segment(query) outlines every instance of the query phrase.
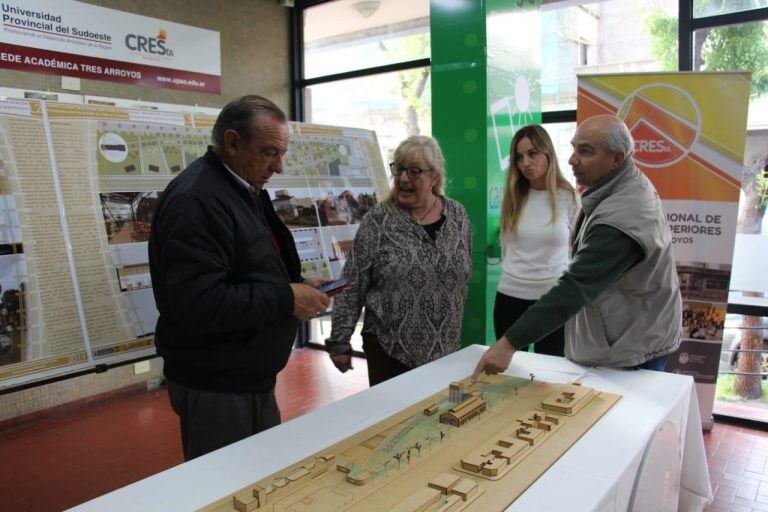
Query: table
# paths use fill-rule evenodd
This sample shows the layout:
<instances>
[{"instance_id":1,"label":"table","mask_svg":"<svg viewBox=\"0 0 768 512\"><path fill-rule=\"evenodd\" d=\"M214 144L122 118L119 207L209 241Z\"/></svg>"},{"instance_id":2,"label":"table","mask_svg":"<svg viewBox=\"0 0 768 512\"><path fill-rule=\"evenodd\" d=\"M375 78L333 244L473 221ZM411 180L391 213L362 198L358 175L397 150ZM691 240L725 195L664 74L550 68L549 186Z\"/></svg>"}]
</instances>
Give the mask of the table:
<instances>
[{"instance_id":1,"label":"table","mask_svg":"<svg viewBox=\"0 0 768 512\"><path fill-rule=\"evenodd\" d=\"M667 453L674 467L679 468L680 486L679 511L701 510L712 498L694 384L691 377L642 370L634 371L584 367L560 358L518 351L506 374L527 378L532 371L537 379L564 383L578 378L583 385L622 395L622 399L511 506L507 511L611 511L628 509L639 470L649 442L664 423L674 425L680 439L681 453ZM169 511L196 510L300 460L445 388L448 383L469 376L486 347L473 345L401 376L212 453L107 494L72 509L78 512L101 511Z\"/></svg>"}]
</instances>

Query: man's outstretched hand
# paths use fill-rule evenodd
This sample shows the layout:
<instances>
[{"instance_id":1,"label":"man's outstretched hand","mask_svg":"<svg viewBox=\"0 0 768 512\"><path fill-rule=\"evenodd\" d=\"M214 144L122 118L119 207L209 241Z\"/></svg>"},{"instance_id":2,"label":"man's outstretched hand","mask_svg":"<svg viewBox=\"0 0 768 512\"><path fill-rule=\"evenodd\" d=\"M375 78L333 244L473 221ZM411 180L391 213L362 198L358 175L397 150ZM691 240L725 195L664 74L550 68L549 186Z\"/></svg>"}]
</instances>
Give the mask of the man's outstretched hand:
<instances>
[{"instance_id":1,"label":"man's outstretched hand","mask_svg":"<svg viewBox=\"0 0 768 512\"><path fill-rule=\"evenodd\" d=\"M482 373L489 375L501 373L509 367L512 357L516 350L510 343L504 335L488 349L483 355L476 366L470 381L475 384Z\"/></svg>"}]
</instances>

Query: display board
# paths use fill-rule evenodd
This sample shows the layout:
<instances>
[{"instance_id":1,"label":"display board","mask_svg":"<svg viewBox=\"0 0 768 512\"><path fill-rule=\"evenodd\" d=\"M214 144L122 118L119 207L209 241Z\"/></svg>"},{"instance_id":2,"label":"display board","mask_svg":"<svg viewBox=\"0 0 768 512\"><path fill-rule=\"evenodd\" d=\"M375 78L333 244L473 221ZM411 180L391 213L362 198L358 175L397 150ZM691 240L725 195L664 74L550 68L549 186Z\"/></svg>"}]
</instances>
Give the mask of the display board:
<instances>
[{"instance_id":1,"label":"display board","mask_svg":"<svg viewBox=\"0 0 768 512\"><path fill-rule=\"evenodd\" d=\"M703 424L711 428L711 416L727 307L743 167L750 85L749 73L676 72L579 76L577 122L581 122L595 115L614 114L624 120L634 139L633 159L658 191L670 229L683 303L682 342L677 352L670 355L666 370L693 376L696 381Z\"/></svg>"},{"instance_id":2,"label":"display board","mask_svg":"<svg viewBox=\"0 0 768 512\"><path fill-rule=\"evenodd\" d=\"M157 317L149 272L147 245L152 214L168 182L207 150L215 116L26 100L4 100L0 102L0 312L0 388L63 373L153 354L153 332ZM293 232L305 276L339 277L361 217L388 191L387 179L375 135L372 131L290 123L291 141L282 174L271 178L269 192L278 214Z\"/></svg>"},{"instance_id":3,"label":"display board","mask_svg":"<svg viewBox=\"0 0 768 512\"><path fill-rule=\"evenodd\" d=\"M467 379L449 384L446 389L302 461L251 485L204 508L205 512L352 511L384 510L401 512L500 511L509 506L607 412L622 397L576 384L556 384L538 381L532 373L530 380L500 375L484 376L474 385Z\"/></svg>"}]
</instances>

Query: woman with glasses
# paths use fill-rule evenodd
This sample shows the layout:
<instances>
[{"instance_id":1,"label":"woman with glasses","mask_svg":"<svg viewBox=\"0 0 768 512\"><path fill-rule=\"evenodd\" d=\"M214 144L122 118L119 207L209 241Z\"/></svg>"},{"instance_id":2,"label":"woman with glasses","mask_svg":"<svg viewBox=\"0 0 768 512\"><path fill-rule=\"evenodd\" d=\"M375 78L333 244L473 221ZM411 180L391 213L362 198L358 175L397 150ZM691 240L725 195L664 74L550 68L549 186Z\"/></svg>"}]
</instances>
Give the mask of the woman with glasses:
<instances>
[{"instance_id":1,"label":"woman with glasses","mask_svg":"<svg viewBox=\"0 0 768 512\"><path fill-rule=\"evenodd\" d=\"M354 239L351 253L342 273L349 281L349 288L334 299L331 337L325 342L335 366L342 372L352 369L350 340L363 307L365 312L362 334L370 386L374 385L457 350L459 346L463 310L471 268L471 229L465 210L461 204L444 196L445 171L443 154L432 137L412 136L399 144L390 167L393 178L393 187L388 198L365 215Z\"/></svg>"},{"instance_id":2,"label":"woman with glasses","mask_svg":"<svg viewBox=\"0 0 768 512\"><path fill-rule=\"evenodd\" d=\"M570 228L579 211L579 201L573 186L565 179L560 170L552 141L546 131L539 125L529 125L520 129L513 138L510 148L510 164L505 184L500 222L502 253L502 267L494 308L494 326L497 339L502 337L509 327L554 284L569 262L569 244ZM564 356L564 332L562 327L535 344L536 353Z\"/></svg>"}]
</instances>

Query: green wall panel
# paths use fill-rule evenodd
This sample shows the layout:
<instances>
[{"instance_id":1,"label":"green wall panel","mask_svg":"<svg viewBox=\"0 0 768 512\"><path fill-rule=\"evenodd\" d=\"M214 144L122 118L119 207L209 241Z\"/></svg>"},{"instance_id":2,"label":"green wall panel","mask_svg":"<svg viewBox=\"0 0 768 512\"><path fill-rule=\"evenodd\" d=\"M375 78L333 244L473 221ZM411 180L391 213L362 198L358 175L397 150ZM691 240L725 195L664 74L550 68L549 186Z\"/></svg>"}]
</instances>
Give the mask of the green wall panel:
<instances>
[{"instance_id":1,"label":"green wall panel","mask_svg":"<svg viewBox=\"0 0 768 512\"><path fill-rule=\"evenodd\" d=\"M495 341L493 329L493 304L501 266L486 264L486 253L498 256L499 210L511 139L515 130L526 124L540 122L540 60L541 48L539 1L501 0L431 0L432 84L432 119L433 133L440 143L446 157L448 178L447 194L465 205L472 223L473 237L473 271L463 320L462 345Z\"/></svg>"}]
</instances>

